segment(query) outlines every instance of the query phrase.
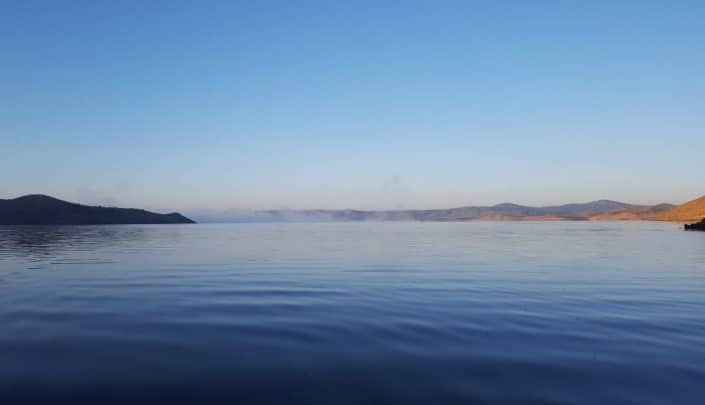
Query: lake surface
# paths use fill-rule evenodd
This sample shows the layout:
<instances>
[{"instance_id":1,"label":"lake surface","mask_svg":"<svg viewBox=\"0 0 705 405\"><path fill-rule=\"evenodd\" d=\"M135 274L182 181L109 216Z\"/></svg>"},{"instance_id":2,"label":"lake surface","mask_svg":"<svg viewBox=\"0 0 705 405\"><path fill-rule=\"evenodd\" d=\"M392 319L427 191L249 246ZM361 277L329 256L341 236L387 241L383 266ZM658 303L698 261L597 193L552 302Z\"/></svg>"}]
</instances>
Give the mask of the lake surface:
<instances>
[{"instance_id":1,"label":"lake surface","mask_svg":"<svg viewBox=\"0 0 705 405\"><path fill-rule=\"evenodd\" d=\"M332 223L42 227L0 227L0 403L155 403L457 404L477 403L705 403L705 233L683 232L677 224L560 222L552 223L471 222L467 223Z\"/></svg>"}]
</instances>

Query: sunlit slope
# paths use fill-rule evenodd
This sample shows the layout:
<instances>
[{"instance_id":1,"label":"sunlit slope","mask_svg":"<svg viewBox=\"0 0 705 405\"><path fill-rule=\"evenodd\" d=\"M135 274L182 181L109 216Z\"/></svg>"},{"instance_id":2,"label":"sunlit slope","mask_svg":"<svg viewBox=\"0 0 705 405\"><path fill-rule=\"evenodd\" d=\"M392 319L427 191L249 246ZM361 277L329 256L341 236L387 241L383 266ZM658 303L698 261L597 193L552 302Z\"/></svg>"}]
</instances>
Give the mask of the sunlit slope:
<instances>
[{"instance_id":1,"label":"sunlit slope","mask_svg":"<svg viewBox=\"0 0 705 405\"><path fill-rule=\"evenodd\" d=\"M688 202L682 205L676 207L656 217L655 219L665 221L697 222L705 218L705 196Z\"/></svg>"}]
</instances>

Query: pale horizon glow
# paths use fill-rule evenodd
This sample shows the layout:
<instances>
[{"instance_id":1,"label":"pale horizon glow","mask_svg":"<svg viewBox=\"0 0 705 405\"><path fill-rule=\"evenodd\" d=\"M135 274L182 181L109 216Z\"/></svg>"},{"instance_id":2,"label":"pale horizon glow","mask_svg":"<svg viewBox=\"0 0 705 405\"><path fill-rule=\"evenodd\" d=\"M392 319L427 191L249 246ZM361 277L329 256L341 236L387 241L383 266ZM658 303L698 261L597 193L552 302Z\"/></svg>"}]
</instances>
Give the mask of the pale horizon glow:
<instances>
[{"instance_id":1,"label":"pale horizon glow","mask_svg":"<svg viewBox=\"0 0 705 405\"><path fill-rule=\"evenodd\" d=\"M608 199L637 204L681 203L705 194L705 79L705 2L660 2L406 2L397 5L374 2L304 2L295 6L284 3L214 2L207 7L181 2L133 2L105 3L14 2L4 6L0 18L0 174L0 199L38 193L76 202L183 212L276 209L427 209L505 203L540 206Z\"/></svg>"}]
</instances>

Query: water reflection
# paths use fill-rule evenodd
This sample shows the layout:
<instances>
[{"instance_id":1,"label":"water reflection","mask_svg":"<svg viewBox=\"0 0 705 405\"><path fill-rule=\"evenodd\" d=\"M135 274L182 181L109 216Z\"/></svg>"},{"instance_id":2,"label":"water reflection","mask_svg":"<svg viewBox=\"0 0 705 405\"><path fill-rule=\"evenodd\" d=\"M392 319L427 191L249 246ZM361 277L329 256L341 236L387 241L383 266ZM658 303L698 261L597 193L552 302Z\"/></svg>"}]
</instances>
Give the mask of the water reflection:
<instances>
[{"instance_id":1,"label":"water reflection","mask_svg":"<svg viewBox=\"0 0 705 405\"><path fill-rule=\"evenodd\" d=\"M102 255L108 259L114 254L153 250L160 247L175 246L182 239L182 228L178 226L162 226L154 225L140 226L131 225L123 226L0 226L0 260L13 261L19 264L23 262L30 264L29 268L34 268L40 264L51 263L69 257L78 260L98 260Z\"/></svg>"},{"instance_id":2,"label":"water reflection","mask_svg":"<svg viewBox=\"0 0 705 405\"><path fill-rule=\"evenodd\" d=\"M0 227L0 398L8 403L343 403L463 403L484 402L597 403L696 402L705 396L705 234L686 233L669 224L635 223L442 223L444 224L268 224L159 226Z\"/></svg>"}]
</instances>

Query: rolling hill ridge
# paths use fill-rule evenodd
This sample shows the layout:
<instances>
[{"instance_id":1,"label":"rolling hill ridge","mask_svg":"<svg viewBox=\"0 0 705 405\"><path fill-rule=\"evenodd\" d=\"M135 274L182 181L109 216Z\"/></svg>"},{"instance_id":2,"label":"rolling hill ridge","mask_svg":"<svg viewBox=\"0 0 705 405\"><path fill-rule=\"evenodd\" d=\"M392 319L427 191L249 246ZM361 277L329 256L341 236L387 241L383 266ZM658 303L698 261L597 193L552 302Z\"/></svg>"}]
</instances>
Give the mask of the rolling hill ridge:
<instances>
[{"instance_id":1,"label":"rolling hill ridge","mask_svg":"<svg viewBox=\"0 0 705 405\"><path fill-rule=\"evenodd\" d=\"M705 196L703 196L671 209L664 212L654 218L655 220L666 221L691 222L697 222L705 219Z\"/></svg>"}]
</instances>

